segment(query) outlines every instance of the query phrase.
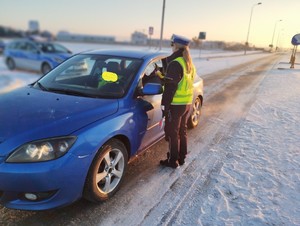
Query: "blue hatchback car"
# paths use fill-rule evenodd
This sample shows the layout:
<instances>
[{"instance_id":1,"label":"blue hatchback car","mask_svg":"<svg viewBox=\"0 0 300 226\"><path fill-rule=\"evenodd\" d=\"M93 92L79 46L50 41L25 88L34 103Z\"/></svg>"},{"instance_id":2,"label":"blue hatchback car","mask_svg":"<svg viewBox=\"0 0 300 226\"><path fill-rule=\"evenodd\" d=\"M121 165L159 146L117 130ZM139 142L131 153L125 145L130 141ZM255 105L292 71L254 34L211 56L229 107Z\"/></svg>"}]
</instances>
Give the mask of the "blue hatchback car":
<instances>
[{"instance_id":1,"label":"blue hatchback car","mask_svg":"<svg viewBox=\"0 0 300 226\"><path fill-rule=\"evenodd\" d=\"M162 116L160 107L162 88L161 81L156 75L155 71L162 66L161 59L165 57L167 53L123 50L117 51L107 51L103 50L82 53L71 57L34 83L11 92L0 95L0 105L2 109L0 113L0 204L8 208L30 210L42 210L60 207L68 205L83 197L94 202L104 201L111 197L119 188L124 177L129 160L164 137L164 131L160 124ZM194 127L198 125L203 98L203 81L198 75L194 84L195 88L194 102L189 121L189 126Z\"/></svg>"},{"instance_id":2,"label":"blue hatchback car","mask_svg":"<svg viewBox=\"0 0 300 226\"><path fill-rule=\"evenodd\" d=\"M70 50L60 44L53 42L37 41L37 40L26 38L12 41L6 45L3 53L5 62L7 66L10 70L14 70L15 68L29 70L37 71L45 74L53 68L71 56L72 54Z\"/></svg>"}]
</instances>

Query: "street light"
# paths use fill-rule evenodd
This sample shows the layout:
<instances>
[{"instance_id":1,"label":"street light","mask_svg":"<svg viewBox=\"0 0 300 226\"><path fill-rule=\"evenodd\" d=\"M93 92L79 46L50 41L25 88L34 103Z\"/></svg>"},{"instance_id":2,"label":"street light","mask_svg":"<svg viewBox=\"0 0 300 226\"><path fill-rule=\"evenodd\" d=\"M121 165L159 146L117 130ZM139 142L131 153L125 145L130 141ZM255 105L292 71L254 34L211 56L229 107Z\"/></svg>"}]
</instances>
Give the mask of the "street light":
<instances>
[{"instance_id":1,"label":"street light","mask_svg":"<svg viewBox=\"0 0 300 226\"><path fill-rule=\"evenodd\" d=\"M246 50L248 46L249 43L248 42L250 30L251 22L252 18L253 10L255 6L263 4L260 2L258 3L253 5L251 9L250 17L248 29L247 37L245 45L244 54L245 56L246 54Z\"/></svg>"},{"instance_id":2,"label":"street light","mask_svg":"<svg viewBox=\"0 0 300 226\"><path fill-rule=\"evenodd\" d=\"M274 28L272 39L272 41L270 45L271 49L269 50L272 51L274 38L275 33L277 25L277 23L283 21L281 19L277 21L276 22Z\"/></svg>"},{"instance_id":3,"label":"street light","mask_svg":"<svg viewBox=\"0 0 300 226\"><path fill-rule=\"evenodd\" d=\"M278 32L277 40L276 45L275 51L277 51L278 48L279 50L279 41L281 37L280 34L281 36L281 32L283 34L284 29L280 29L282 30Z\"/></svg>"},{"instance_id":4,"label":"street light","mask_svg":"<svg viewBox=\"0 0 300 226\"><path fill-rule=\"evenodd\" d=\"M162 45L163 33L164 19L165 5L165 0L163 0L163 4L162 15L161 27L160 42L160 51L162 49Z\"/></svg>"}]
</instances>

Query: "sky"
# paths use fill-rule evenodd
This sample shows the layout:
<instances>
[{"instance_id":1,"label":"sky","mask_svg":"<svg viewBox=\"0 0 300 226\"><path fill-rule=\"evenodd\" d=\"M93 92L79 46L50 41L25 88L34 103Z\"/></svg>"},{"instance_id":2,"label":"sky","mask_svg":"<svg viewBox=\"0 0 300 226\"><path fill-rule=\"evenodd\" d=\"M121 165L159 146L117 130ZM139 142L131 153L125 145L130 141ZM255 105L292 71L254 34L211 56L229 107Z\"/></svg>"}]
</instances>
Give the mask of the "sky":
<instances>
[{"instance_id":1,"label":"sky","mask_svg":"<svg viewBox=\"0 0 300 226\"><path fill-rule=\"evenodd\" d=\"M247 35L249 29L249 43L258 47L266 47L273 42L273 46L284 47L292 47L291 40L294 35L300 32L300 0L184 0L165 0L165 8L163 28L163 38L168 39L175 33L189 38L198 37L199 32L206 32L206 41L221 41L246 43ZM28 29L28 21L33 20L39 21L40 30L48 30L55 35L60 31L67 31L71 33L81 34L114 36L119 41L130 40L131 35L135 30L147 34L150 26L154 28L154 34L150 37L160 39L162 23L163 0L68 0L0 0L0 25L24 30ZM252 11L252 19L249 27L251 11ZM262 5L256 5L259 1Z\"/></svg>"}]
</instances>

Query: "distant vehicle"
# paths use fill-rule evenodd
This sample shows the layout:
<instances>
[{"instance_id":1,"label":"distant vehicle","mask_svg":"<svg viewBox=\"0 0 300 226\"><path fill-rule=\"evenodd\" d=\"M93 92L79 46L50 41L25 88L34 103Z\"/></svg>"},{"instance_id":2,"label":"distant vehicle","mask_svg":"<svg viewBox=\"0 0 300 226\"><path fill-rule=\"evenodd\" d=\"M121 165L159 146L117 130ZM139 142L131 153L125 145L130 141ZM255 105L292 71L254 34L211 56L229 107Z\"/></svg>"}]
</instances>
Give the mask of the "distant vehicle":
<instances>
[{"instance_id":1,"label":"distant vehicle","mask_svg":"<svg viewBox=\"0 0 300 226\"><path fill-rule=\"evenodd\" d=\"M5 45L4 41L0 39L0 53L2 53L4 51Z\"/></svg>"},{"instance_id":2,"label":"distant vehicle","mask_svg":"<svg viewBox=\"0 0 300 226\"><path fill-rule=\"evenodd\" d=\"M0 106L6 106L0 112L0 204L8 208L30 210L44 210L68 205L82 197L94 202L104 201L110 198L119 188L123 180L129 160L149 147L164 137L164 130L162 124L161 100L162 94L162 80L156 75L162 66L161 59L167 56L164 52L117 50L104 50L100 51L91 51L75 55L62 63L31 85L0 95ZM189 127L194 127L198 125L203 98L203 80L196 74L194 82L194 99L189 118Z\"/></svg>"},{"instance_id":3,"label":"distant vehicle","mask_svg":"<svg viewBox=\"0 0 300 226\"><path fill-rule=\"evenodd\" d=\"M7 66L10 70L14 70L15 68L29 70L37 71L45 74L72 55L72 52L65 47L59 44L54 42L50 42L38 41L27 39L18 39L20 40L15 40L7 44L5 48L3 53L5 62Z\"/></svg>"}]
</instances>

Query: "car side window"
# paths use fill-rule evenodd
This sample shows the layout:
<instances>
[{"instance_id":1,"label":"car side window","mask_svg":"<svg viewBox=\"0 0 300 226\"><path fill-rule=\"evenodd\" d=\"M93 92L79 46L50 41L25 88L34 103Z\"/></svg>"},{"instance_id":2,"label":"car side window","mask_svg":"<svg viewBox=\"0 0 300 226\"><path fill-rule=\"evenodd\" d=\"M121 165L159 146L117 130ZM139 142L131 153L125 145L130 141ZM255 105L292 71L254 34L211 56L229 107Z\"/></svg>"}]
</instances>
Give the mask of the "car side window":
<instances>
[{"instance_id":1,"label":"car side window","mask_svg":"<svg viewBox=\"0 0 300 226\"><path fill-rule=\"evenodd\" d=\"M27 48L27 43L23 42L20 42L16 44L16 49L22 50L26 50Z\"/></svg>"},{"instance_id":2,"label":"car side window","mask_svg":"<svg viewBox=\"0 0 300 226\"><path fill-rule=\"evenodd\" d=\"M36 52L37 50L35 46L30 43L27 43L26 46L26 50L32 52Z\"/></svg>"},{"instance_id":3,"label":"car side window","mask_svg":"<svg viewBox=\"0 0 300 226\"><path fill-rule=\"evenodd\" d=\"M15 50L19 49L19 43L17 42L13 42L9 44L8 47L8 48L13 49L17 49Z\"/></svg>"}]
</instances>

